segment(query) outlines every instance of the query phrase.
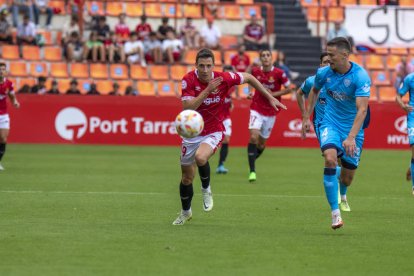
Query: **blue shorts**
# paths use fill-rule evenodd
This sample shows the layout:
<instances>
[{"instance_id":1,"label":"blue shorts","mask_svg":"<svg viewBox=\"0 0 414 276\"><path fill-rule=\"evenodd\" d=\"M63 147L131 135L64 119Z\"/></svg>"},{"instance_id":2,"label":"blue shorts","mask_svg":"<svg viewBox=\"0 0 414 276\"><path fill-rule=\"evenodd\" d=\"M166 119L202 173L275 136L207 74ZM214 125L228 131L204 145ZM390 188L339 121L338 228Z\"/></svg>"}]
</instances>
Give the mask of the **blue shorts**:
<instances>
[{"instance_id":1,"label":"blue shorts","mask_svg":"<svg viewBox=\"0 0 414 276\"><path fill-rule=\"evenodd\" d=\"M413 146L414 144L414 112L410 112L407 116L407 130L409 141L410 146Z\"/></svg>"},{"instance_id":2,"label":"blue shorts","mask_svg":"<svg viewBox=\"0 0 414 276\"><path fill-rule=\"evenodd\" d=\"M355 169L358 167L362 151L362 148L364 140L364 132L360 131L356 137L356 151L353 157L347 155L342 145L343 141L348 137L348 133L341 132L338 128L330 125L321 123L319 128L320 134L320 146L323 153L326 149L336 148L337 152L338 158L342 158L341 159L342 166L348 169Z\"/></svg>"}]
</instances>

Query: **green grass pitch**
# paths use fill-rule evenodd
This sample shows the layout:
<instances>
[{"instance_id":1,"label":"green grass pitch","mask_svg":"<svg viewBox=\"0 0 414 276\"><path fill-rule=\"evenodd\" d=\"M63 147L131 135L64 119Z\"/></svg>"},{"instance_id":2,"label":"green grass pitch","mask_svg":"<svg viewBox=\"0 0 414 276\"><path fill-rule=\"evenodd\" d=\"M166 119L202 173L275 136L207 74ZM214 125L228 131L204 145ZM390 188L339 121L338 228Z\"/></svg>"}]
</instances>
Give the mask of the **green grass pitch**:
<instances>
[{"instance_id":1,"label":"green grass pitch","mask_svg":"<svg viewBox=\"0 0 414 276\"><path fill-rule=\"evenodd\" d=\"M414 275L414 198L410 192L411 184L405 181L405 172L410 161L409 151L388 151L366 150L348 196L352 212L343 214L344 228L334 231L330 229L330 209L324 196L322 180L323 162L318 149L267 149L257 163L258 182L249 184L246 148L231 148L226 166L231 170L228 175L212 175L212 187L215 203L213 212L203 213L198 176L194 184L193 220L182 226L171 226L180 208L178 189L180 176L179 163L179 148L162 147L23 145L9 145L7 154L2 163L7 170L0 173L0 275L329 275ZM210 162L213 173L217 164L217 154Z\"/></svg>"}]
</instances>

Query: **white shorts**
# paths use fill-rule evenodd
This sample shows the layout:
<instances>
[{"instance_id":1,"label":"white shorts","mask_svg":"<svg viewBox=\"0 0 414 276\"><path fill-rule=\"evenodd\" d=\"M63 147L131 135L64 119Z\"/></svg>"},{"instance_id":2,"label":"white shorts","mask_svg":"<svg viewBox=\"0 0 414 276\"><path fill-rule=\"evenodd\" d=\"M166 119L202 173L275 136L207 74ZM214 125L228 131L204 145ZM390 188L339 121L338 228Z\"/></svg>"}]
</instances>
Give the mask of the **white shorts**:
<instances>
[{"instance_id":1,"label":"white shorts","mask_svg":"<svg viewBox=\"0 0 414 276\"><path fill-rule=\"evenodd\" d=\"M260 114L254 110L250 110L249 130L250 129L255 129L260 130L260 136L266 139L270 137L271 132L276 120L276 116L265 116Z\"/></svg>"},{"instance_id":2,"label":"white shorts","mask_svg":"<svg viewBox=\"0 0 414 276\"><path fill-rule=\"evenodd\" d=\"M192 138L187 138L183 139L182 143L181 152L181 165L192 165L195 160L195 155L197 150L202 143L208 144L215 152L218 147L223 139L223 132L215 132L204 136L199 136Z\"/></svg>"},{"instance_id":3,"label":"white shorts","mask_svg":"<svg viewBox=\"0 0 414 276\"><path fill-rule=\"evenodd\" d=\"M231 136L232 132L232 122L230 118L223 120L223 124L225 128L224 133L225 136Z\"/></svg>"},{"instance_id":4,"label":"white shorts","mask_svg":"<svg viewBox=\"0 0 414 276\"><path fill-rule=\"evenodd\" d=\"M8 114L4 114L6 115L0 115L0 129L10 129L10 119Z\"/></svg>"}]
</instances>

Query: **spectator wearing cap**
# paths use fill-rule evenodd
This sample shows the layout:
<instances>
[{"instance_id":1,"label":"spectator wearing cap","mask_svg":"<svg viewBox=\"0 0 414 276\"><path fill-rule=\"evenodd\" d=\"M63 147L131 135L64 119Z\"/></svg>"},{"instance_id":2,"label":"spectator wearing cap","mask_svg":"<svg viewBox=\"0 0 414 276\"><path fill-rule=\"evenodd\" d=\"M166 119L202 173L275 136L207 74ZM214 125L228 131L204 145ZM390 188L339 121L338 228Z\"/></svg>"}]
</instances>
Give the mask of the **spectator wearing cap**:
<instances>
[{"instance_id":1,"label":"spectator wearing cap","mask_svg":"<svg viewBox=\"0 0 414 276\"><path fill-rule=\"evenodd\" d=\"M53 15L53 9L48 6L49 0L33 0L33 4L34 20L36 25L39 26L39 16L42 12L42 14L47 14L46 24L45 28L50 29L52 19Z\"/></svg>"},{"instance_id":2,"label":"spectator wearing cap","mask_svg":"<svg viewBox=\"0 0 414 276\"><path fill-rule=\"evenodd\" d=\"M18 19L19 13L23 13L28 15L31 22L35 21L34 20L32 2L32 0L12 0L12 8L11 6L12 14L13 27L18 27Z\"/></svg>"},{"instance_id":3,"label":"spectator wearing cap","mask_svg":"<svg viewBox=\"0 0 414 276\"><path fill-rule=\"evenodd\" d=\"M162 44L162 48L164 52L168 62L171 64L175 62L176 61L180 61L183 56L185 56L186 49L183 44L182 40L176 38L175 33L171 30L167 32L167 35L165 40L164 40Z\"/></svg>"},{"instance_id":4,"label":"spectator wearing cap","mask_svg":"<svg viewBox=\"0 0 414 276\"><path fill-rule=\"evenodd\" d=\"M158 64L162 63L163 59L163 55L162 46L161 42L159 41L155 32L151 32L148 40L144 41L144 47L145 59L148 61L152 61L157 64Z\"/></svg>"},{"instance_id":5,"label":"spectator wearing cap","mask_svg":"<svg viewBox=\"0 0 414 276\"><path fill-rule=\"evenodd\" d=\"M163 17L162 19L162 23L158 28L157 35L159 40L162 41L165 39L166 39L167 33L168 31L172 31L175 32L175 30L172 26L168 24L169 20L167 17Z\"/></svg>"},{"instance_id":6,"label":"spectator wearing cap","mask_svg":"<svg viewBox=\"0 0 414 276\"><path fill-rule=\"evenodd\" d=\"M119 21L115 27L115 33L120 41L123 43L124 43L129 40L130 30L127 24L125 23L126 15L125 13L122 13L118 15Z\"/></svg>"},{"instance_id":7,"label":"spectator wearing cap","mask_svg":"<svg viewBox=\"0 0 414 276\"><path fill-rule=\"evenodd\" d=\"M116 82L114 82L113 85L113 91L112 91L107 95L116 96L120 96L121 94L119 90L119 88L120 88L118 83Z\"/></svg>"},{"instance_id":8,"label":"spectator wearing cap","mask_svg":"<svg viewBox=\"0 0 414 276\"><path fill-rule=\"evenodd\" d=\"M9 44L12 44L13 42L11 31L11 26L8 21L7 19L8 11L5 7L4 9L0 11L0 42L5 42Z\"/></svg>"},{"instance_id":9,"label":"spectator wearing cap","mask_svg":"<svg viewBox=\"0 0 414 276\"><path fill-rule=\"evenodd\" d=\"M53 79L51 89L46 92L48 94L60 94L60 92L58 87L58 83L55 79L54 81Z\"/></svg>"},{"instance_id":10,"label":"spectator wearing cap","mask_svg":"<svg viewBox=\"0 0 414 276\"><path fill-rule=\"evenodd\" d=\"M251 20L249 24L245 26L244 31L243 37L246 48L248 50L256 51L265 49L269 49L269 45L266 41L266 38L264 28L258 22L257 16L254 13L251 17Z\"/></svg>"},{"instance_id":11,"label":"spectator wearing cap","mask_svg":"<svg viewBox=\"0 0 414 276\"><path fill-rule=\"evenodd\" d=\"M207 20L207 24L202 27L201 32L201 36L203 40L203 47L204 47L215 50L221 48L219 42L221 36L221 32L219 28L214 24L214 19L212 18L208 18Z\"/></svg>"},{"instance_id":12,"label":"spectator wearing cap","mask_svg":"<svg viewBox=\"0 0 414 276\"><path fill-rule=\"evenodd\" d=\"M144 47L143 43L139 40L138 39L136 32L132 32L130 36L130 40L125 43L124 46L124 51L127 58L127 62L130 64L135 64L139 62L140 62L141 66L145 67L146 63L144 55Z\"/></svg>"},{"instance_id":13,"label":"spectator wearing cap","mask_svg":"<svg viewBox=\"0 0 414 276\"><path fill-rule=\"evenodd\" d=\"M142 15L140 24L137 25L135 30L138 37L138 39L143 41L147 39L148 39L149 35L152 31L151 24L150 26L147 22L147 17L144 15Z\"/></svg>"},{"instance_id":14,"label":"spectator wearing cap","mask_svg":"<svg viewBox=\"0 0 414 276\"><path fill-rule=\"evenodd\" d=\"M97 87L95 83L92 83L90 86L90 88L88 92L87 91L87 95L100 95L100 93L97 89Z\"/></svg>"},{"instance_id":15,"label":"spectator wearing cap","mask_svg":"<svg viewBox=\"0 0 414 276\"><path fill-rule=\"evenodd\" d=\"M35 45L36 43L36 28L34 23L30 21L30 17L28 15L24 15L23 19L23 23L18 27L17 34L17 44L19 45L26 44L30 44Z\"/></svg>"},{"instance_id":16,"label":"spectator wearing cap","mask_svg":"<svg viewBox=\"0 0 414 276\"><path fill-rule=\"evenodd\" d=\"M185 24L181 26L180 30L184 45L190 49L198 49L200 46L200 35L197 29L193 24L192 22L192 18L188 17L189 18L186 18Z\"/></svg>"},{"instance_id":17,"label":"spectator wearing cap","mask_svg":"<svg viewBox=\"0 0 414 276\"><path fill-rule=\"evenodd\" d=\"M69 88L66 92L66 94L71 95L80 95L81 93L79 89L78 88L78 83L76 79L72 79L70 83L70 87Z\"/></svg>"},{"instance_id":18,"label":"spectator wearing cap","mask_svg":"<svg viewBox=\"0 0 414 276\"><path fill-rule=\"evenodd\" d=\"M37 80L37 84L34 85L31 89L31 93L36 94L45 94L47 90L46 89L45 82L46 84L46 77L42 76L39 76Z\"/></svg>"}]
</instances>

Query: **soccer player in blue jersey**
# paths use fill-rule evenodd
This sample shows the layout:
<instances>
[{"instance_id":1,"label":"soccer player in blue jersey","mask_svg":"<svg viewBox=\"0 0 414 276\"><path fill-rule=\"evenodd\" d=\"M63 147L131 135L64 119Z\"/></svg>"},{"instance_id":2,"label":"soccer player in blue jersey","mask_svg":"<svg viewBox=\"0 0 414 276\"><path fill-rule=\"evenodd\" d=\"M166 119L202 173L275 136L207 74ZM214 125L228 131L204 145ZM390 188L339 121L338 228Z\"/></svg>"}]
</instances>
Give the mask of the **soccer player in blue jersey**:
<instances>
[{"instance_id":1,"label":"soccer player in blue jersey","mask_svg":"<svg viewBox=\"0 0 414 276\"><path fill-rule=\"evenodd\" d=\"M414 72L405 77L402 84L399 89L396 98L397 102L404 111L407 112L407 127L409 142L411 148L412 154L411 163L411 167L409 170L411 173L412 189L412 193L414 196L414 179L413 175L414 169L414 111ZM406 93L409 93L409 99L408 103L405 103L402 98ZM407 174L407 179L411 179L408 176L408 171Z\"/></svg>"},{"instance_id":2,"label":"soccer player in blue jersey","mask_svg":"<svg viewBox=\"0 0 414 276\"><path fill-rule=\"evenodd\" d=\"M309 119L313 111L321 89L324 88L326 92L326 104L324 116L319 126L320 138L320 145L325 159L324 178L325 192L332 211L332 229L343 227L338 201L338 181L336 174L337 158L340 158L342 167L340 180L341 200L347 203L346 196L346 190L351 184L360 160L364 138L363 124L367 114L371 83L368 73L358 64L349 61L349 55L351 51L351 46L347 38L339 37L327 42L327 50L330 66L323 67L318 70L315 79L314 86L309 95L309 102L307 110L304 115L302 128L303 134L309 131L311 123Z\"/></svg>"}]
</instances>

